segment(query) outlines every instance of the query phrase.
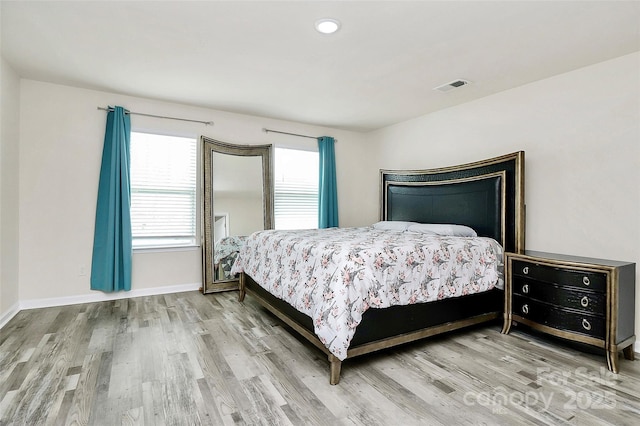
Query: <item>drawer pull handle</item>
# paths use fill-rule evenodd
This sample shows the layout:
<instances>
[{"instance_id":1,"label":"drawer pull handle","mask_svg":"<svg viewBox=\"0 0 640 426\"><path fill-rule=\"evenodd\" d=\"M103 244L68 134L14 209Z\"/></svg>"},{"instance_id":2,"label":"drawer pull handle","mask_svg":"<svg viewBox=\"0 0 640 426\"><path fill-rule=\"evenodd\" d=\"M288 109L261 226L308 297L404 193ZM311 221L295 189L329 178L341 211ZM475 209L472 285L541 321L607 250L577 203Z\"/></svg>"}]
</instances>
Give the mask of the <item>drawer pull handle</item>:
<instances>
[{"instance_id":1,"label":"drawer pull handle","mask_svg":"<svg viewBox=\"0 0 640 426\"><path fill-rule=\"evenodd\" d=\"M582 281L585 286L589 286L590 285L590 281L589 277L585 276L584 276Z\"/></svg>"},{"instance_id":2,"label":"drawer pull handle","mask_svg":"<svg viewBox=\"0 0 640 426\"><path fill-rule=\"evenodd\" d=\"M589 304L589 300L587 296L585 296L581 299L580 303L582 307L587 307Z\"/></svg>"},{"instance_id":3,"label":"drawer pull handle","mask_svg":"<svg viewBox=\"0 0 640 426\"><path fill-rule=\"evenodd\" d=\"M527 304L526 304L522 306L522 311L524 314L528 314L529 310L529 308Z\"/></svg>"},{"instance_id":4,"label":"drawer pull handle","mask_svg":"<svg viewBox=\"0 0 640 426\"><path fill-rule=\"evenodd\" d=\"M582 325L585 330L591 330L591 325L587 319L583 319L582 321Z\"/></svg>"},{"instance_id":5,"label":"drawer pull handle","mask_svg":"<svg viewBox=\"0 0 640 426\"><path fill-rule=\"evenodd\" d=\"M529 292L529 288L528 284L524 284L522 287L522 291L524 294L528 294Z\"/></svg>"},{"instance_id":6,"label":"drawer pull handle","mask_svg":"<svg viewBox=\"0 0 640 426\"><path fill-rule=\"evenodd\" d=\"M527 275L529 272L529 267L524 267L522 271L523 271L523 274Z\"/></svg>"}]
</instances>

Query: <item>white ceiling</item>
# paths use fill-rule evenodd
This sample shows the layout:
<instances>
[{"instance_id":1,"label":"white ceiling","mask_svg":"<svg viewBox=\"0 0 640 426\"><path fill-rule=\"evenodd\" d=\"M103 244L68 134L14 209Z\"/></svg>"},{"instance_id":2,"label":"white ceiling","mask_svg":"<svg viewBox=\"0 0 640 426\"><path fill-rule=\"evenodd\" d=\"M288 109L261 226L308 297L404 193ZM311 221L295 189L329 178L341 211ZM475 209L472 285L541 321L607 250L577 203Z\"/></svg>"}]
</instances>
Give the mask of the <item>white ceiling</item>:
<instances>
[{"instance_id":1,"label":"white ceiling","mask_svg":"<svg viewBox=\"0 0 640 426\"><path fill-rule=\"evenodd\" d=\"M262 1L66 2L52 1L42 2L1 0L2 55L22 77L32 79L323 126L360 131L373 130L517 86L640 50L640 2L636 1L377 1ZM341 20L342 30L331 36L318 34L313 23L324 16ZM456 79L467 79L474 83L444 94L432 88Z\"/></svg>"}]
</instances>

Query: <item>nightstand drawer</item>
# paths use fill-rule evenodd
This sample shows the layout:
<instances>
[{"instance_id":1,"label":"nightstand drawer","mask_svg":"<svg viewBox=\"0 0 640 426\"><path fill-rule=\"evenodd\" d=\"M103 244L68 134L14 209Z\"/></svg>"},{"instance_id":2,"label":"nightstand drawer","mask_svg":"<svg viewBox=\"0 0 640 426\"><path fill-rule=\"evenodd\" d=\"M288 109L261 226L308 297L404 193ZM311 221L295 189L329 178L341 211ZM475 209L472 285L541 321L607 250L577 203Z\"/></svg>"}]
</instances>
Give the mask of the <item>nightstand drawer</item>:
<instances>
[{"instance_id":1,"label":"nightstand drawer","mask_svg":"<svg viewBox=\"0 0 640 426\"><path fill-rule=\"evenodd\" d=\"M564 309L520 296L514 294L512 312L514 314L539 324L545 325L559 330L577 333L601 339L605 338L606 322L604 317L585 314L568 309Z\"/></svg>"},{"instance_id":2,"label":"nightstand drawer","mask_svg":"<svg viewBox=\"0 0 640 426\"><path fill-rule=\"evenodd\" d=\"M512 270L514 277L525 277L550 283L558 284L605 293L607 290L606 284L607 280L606 274L595 272L586 272L568 269L564 269L525 261L514 260L512 264Z\"/></svg>"},{"instance_id":3,"label":"nightstand drawer","mask_svg":"<svg viewBox=\"0 0 640 426\"><path fill-rule=\"evenodd\" d=\"M540 282L518 276L513 278L513 293L519 295L565 308L569 308L589 314L598 315L604 317L606 313L606 294L602 293L580 290L573 287L565 287L554 284Z\"/></svg>"}]
</instances>

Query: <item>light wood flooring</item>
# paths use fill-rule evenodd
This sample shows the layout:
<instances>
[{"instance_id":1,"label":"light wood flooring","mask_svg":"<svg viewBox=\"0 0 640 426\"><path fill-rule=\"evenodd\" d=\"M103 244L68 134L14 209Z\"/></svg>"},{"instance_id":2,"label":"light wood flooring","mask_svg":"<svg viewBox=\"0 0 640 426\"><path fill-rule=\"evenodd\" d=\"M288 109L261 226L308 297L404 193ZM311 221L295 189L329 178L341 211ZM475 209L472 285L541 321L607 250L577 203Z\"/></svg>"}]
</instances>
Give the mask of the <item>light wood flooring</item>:
<instances>
[{"instance_id":1,"label":"light wood flooring","mask_svg":"<svg viewBox=\"0 0 640 426\"><path fill-rule=\"evenodd\" d=\"M299 339L277 319L259 307L249 295L242 304L236 301L236 292L204 296L196 291L115 301L21 311L0 332L0 425L198 425L202 424L291 425L403 425L522 424L637 425L640 417L640 361L620 360L620 375L608 374L603 355L581 352L546 338L537 337L517 329L508 335L500 334L501 324L472 328L344 362L340 385L329 386L329 367L325 354Z\"/></svg>"}]
</instances>

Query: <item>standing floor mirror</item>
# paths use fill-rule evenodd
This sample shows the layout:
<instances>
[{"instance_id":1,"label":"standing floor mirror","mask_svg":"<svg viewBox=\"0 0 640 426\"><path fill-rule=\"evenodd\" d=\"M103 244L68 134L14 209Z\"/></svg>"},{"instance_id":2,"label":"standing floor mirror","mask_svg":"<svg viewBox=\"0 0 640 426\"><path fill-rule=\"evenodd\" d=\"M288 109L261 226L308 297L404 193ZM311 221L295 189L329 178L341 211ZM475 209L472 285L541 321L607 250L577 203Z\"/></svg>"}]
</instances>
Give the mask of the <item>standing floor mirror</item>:
<instances>
[{"instance_id":1,"label":"standing floor mirror","mask_svg":"<svg viewBox=\"0 0 640 426\"><path fill-rule=\"evenodd\" d=\"M235 145L201 136L203 162L203 181L204 185L203 206L203 294L238 289L238 275L231 275L231 269L239 251L247 236L256 231L273 228L272 145Z\"/></svg>"}]
</instances>

